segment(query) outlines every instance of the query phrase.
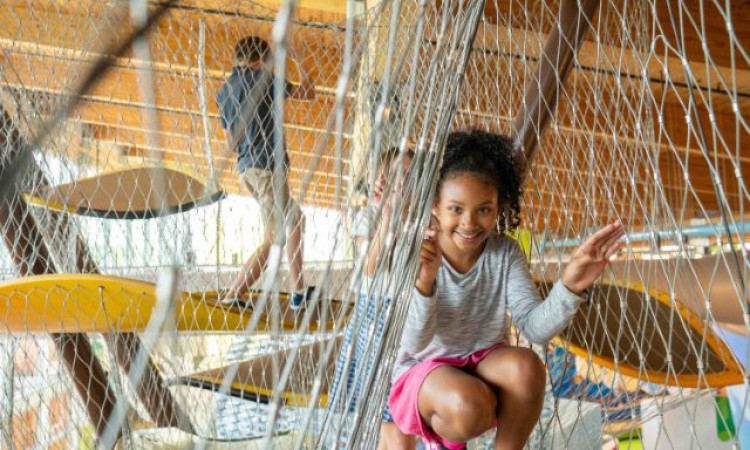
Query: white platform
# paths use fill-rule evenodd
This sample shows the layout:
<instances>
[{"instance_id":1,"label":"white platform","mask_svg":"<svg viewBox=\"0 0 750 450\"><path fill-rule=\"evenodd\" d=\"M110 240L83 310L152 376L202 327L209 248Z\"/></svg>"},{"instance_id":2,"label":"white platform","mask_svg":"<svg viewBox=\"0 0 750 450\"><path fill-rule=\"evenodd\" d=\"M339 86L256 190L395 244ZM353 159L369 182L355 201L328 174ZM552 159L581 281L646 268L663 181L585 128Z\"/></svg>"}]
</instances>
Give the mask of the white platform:
<instances>
[{"instance_id":1,"label":"white platform","mask_svg":"<svg viewBox=\"0 0 750 450\"><path fill-rule=\"evenodd\" d=\"M689 401L658 416L657 410L658 400L642 401L642 413L644 417L656 416L642 424L642 440L643 450L689 450L693 449L730 450L734 448L732 441L722 442L718 436L715 400L712 395L705 395Z\"/></svg>"}]
</instances>

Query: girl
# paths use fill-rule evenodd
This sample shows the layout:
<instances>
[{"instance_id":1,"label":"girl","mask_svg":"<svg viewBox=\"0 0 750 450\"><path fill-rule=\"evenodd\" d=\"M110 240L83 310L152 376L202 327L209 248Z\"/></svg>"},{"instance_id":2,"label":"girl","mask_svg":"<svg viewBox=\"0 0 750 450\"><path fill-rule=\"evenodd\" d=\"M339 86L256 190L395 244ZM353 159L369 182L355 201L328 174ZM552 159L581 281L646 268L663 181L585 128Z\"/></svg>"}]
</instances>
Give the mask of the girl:
<instances>
[{"instance_id":1,"label":"girl","mask_svg":"<svg viewBox=\"0 0 750 450\"><path fill-rule=\"evenodd\" d=\"M545 384L545 366L531 349L507 347L504 342L506 311L508 306L518 328L533 342L543 343L562 331L573 317L582 300L581 295L601 274L608 260L618 249L623 230L620 223L610 224L589 238L573 255L545 301L541 300L528 270L526 258L515 242L505 236L505 232L517 228L520 221L521 183L514 161L512 142L506 137L477 130L449 134L438 182L433 212L438 225L427 230L421 249L421 264L398 352L389 404L395 423L402 432L423 437L429 443L451 449L463 449L467 441L496 426L495 449L522 449L540 414Z\"/></svg>"},{"instance_id":2,"label":"girl","mask_svg":"<svg viewBox=\"0 0 750 450\"><path fill-rule=\"evenodd\" d=\"M389 270L390 255L383 255L383 249L388 232L393 209L400 208L403 216L408 210L408 198L403 198L404 187L414 152L406 149L399 160L399 148L392 148L383 154L381 165L372 193L372 202L358 210L353 222L353 233L357 264L361 266L363 283L359 288L360 296L354 311L347 324L342 345L330 390L332 397L341 396L345 399L345 410L350 413L355 411L361 395L365 379L369 377L374 367L374 351L379 348L385 323L393 296L392 288L386 287L387 273L380 276L377 285L374 281L380 258L386 258L385 271ZM414 449L415 441L413 437L402 435L393 424L386 407L382 417L385 423L382 429L380 443L381 448L391 448ZM387 183L394 183L388 199L383 198ZM348 350L354 353L350 356L346 355Z\"/></svg>"}]
</instances>

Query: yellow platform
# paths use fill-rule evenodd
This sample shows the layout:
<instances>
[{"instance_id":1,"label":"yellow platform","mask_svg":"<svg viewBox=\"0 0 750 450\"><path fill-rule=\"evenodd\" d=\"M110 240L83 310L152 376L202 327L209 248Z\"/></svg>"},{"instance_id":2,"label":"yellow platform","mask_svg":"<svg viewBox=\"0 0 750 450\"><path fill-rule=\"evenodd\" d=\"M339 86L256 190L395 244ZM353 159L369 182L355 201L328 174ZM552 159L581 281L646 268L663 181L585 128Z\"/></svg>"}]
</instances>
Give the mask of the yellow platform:
<instances>
[{"instance_id":1,"label":"yellow platform","mask_svg":"<svg viewBox=\"0 0 750 450\"><path fill-rule=\"evenodd\" d=\"M332 377L342 338L336 338L331 358L327 361L322 361L322 352L324 352L329 340L303 345L298 348L288 349L272 354L261 355L239 363L237 372L227 394L240 398L261 403L269 403L274 394L273 358L276 358L278 372L282 369L288 358L294 354L295 358L290 375L281 397L284 404L291 406L309 406L310 395L319 366L325 364L320 391L321 395L317 400L318 406L323 407L327 404L328 383ZM200 372L179 378L175 383L215 391L219 390L231 365Z\"/></svg>"},{"instance_id":2,"label":"yellow platform","mask_svg":"<svg viewBox=\"0 0 750 450\"><path fill-rule=\"evenodd\" d=\"M696 315L677 301L670 303L668 295L657 290L645 291L643 286L635 284L602 284L594 287L589 303L583 305L571 324L558 341L576 355L597 365L617 371L620 375L654 383L685 387L706 387L717 388L742 382L742 374L729 348ZM266 403L273 394L271 367L271 358L277 358L278 364L284 364L288 355L288 350L276 354L257 357L241 362L228 394L241 398ZM292 375L282 396L287 405L307 405L313 377L310 371L320 364L320 344L300 347ZM228 366L201 372L180 378L178 383L216 391L224 380ZM332 361L328 361L324 379L328 380L333 374ZM552 283L539 283L542 292L547 292ZM668 353L672 355L671 373L667 359ZM671 340L667 340L670 323L678 326L671 326ZM325 405L327 398L321 395L320 402ZM705 369L702 375L699 369L701 365ZM633 328L634 322L641 325Z\"/></svg>"},{"instance_id":3,"label":"yellow platform","mask_svg":"<svg viewBox=\"0 0 750 450\"><path fill-rule=\"evenodd\" d=\"M597 284L588 303L583 305L570 326L560 337L576 355L604 367L616 370L623 375L655 383L686 387L719 387L742 383L742 373L729 348L713 332L698 315L664 293L656 290L646 291L640 284ZM154 284L137 280L101 275L71 274L58 274L22 278L0 284L0 330L9 333L116 332L140 332L146 328L156 301ZM221 305L216 292L179 292L174 319L179 332L243 332L254 311ZM301 316L290 309L288 295L281 293L268 299L256 331L265 332L275 325L279 330L308 332L322 328L333 329L333 317L340 317L344 305L337 301L324 301L326 324L320 324L318 319L324 311L318 306L308 329L300 330L299 323ZM257 292L247 299L250 305L257 301ZM270 314L270 307L278 304L278 314ZM543 292L552 284L539 283Z\"/></svg>"},{"instance_id":4,"label":"yellow platform","mask_svg":"<svg viewBox=\"0 0 750 450\"><path fill-rule=\"evenodd\" d=\"M55 274L21 278L0 284L0 331L5 333L140 332L145 330L156 302L155 285L148 282L111 276L84 274ZM234 333L244 331L253 313L252 308L246 309L219 304L217 292L179 292L176 303L174 320L178 331L191 332L223 332ZM344 305L338 301L320 301L308 328L300 330L301 313L289 309L289 294L280 293L268 298L256 331L263 332L275 327L288 331L314 331L322 327L332 329L334 324L331 318L338 317ZM247 300L251 305L258 300L259 293L253 293ZM318 323L324 306L326 310L326 324ZM279 306L277 315L269 313L274 302Z\"/></svg>"}]
</instances>

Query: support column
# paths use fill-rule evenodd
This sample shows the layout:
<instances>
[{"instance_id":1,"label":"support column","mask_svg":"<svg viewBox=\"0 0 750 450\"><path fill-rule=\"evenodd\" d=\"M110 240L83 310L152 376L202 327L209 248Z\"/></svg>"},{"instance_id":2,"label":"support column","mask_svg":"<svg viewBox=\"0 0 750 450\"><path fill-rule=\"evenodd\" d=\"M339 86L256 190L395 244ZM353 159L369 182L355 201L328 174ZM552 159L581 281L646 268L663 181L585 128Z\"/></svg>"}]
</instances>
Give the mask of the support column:
<instances>
[{"instance_id":1,"label":"support column","mask_svg":"<svg viewBox=\"0 0 750 450\"><path fill-rule=\"evenodd\" d=\"M93 274L100 273L84 242L77 231L70 225L68 216L52 210L46 210L42 228L53 257L59 265L67 261L64 249L70 248L69 242L73 245L74 262L63 267L57 267L58 271ZM192 426L187 415L178 407L154 363L149 359L140 382L134 389L151 417L159 427L177 427L185 431L192 432ZM142 348L140 340L135 333L114 333L116 361L126 373L130 370L131 363ZM37 165L32 164L33 176L37 186L46 186L50 184Z\"/></svg>"},{"instance_id":2,"label":"support column","mask_svg":"<svg viewBox=\"0 0 750 450\"><path fill-rule=\"evenodd\" d=\"M57 272L48 249L25 201L17 191L7 195L12 210L4 217L7 205L0 205L0 224L6 231L6 241L22 276ZM161 427L176 427L192 433L192 426L187 415L177 405L153 362L149 359L139 384L134 387L139 398L144 404L152 419ZM68 367L74 375L87 370L87 366L97 365L98 370L91 370L95 379L101 371L100 385L107 387L106 375L91 350L90 344L83 334L65 334L56 339L56 344ZM88 249L78 233L71 229L66 215L47 210L47 225L44 229L48 242L54 243L59 234L74 240L75 252L74 266L66 270L82 273L100 273L89 253ZM138 336L133 333L116 333L114 337L117 362L126 373L130 370L131 363L142 348ZM106 395L86 391L86 386L96 387L87 381L81 383L77 380L76 385L85 403L88 396L93 397L96 404L110 403L95 410L100 418L105 416L104 425L114 405L114 394L108 391ZM24 144L7 111L1 110L0 135L8 139L4 146L8 152L18 151ZM34 177L42 186L49 183L34 163ZM20 268L33 260L36 265L29 270ZM99 437L104 428L93 419ZM62 254L57 256L58 263L65 260ZM27 240L34 245L23 245L23 240Z\"/></svg>"},{"instance_id":3,"label":"support column","mask_svg":"<svg viewBox=\"0 0 750 450\"><path fill-rule=\"evenodd\" d=\"M587 31L600 2L599 0L581 0L580 7L577 0L562 0L558 16L557 25L548 39L539 61L535 77L527 84L524 99L514 124L514 132L517 148L525 157L522 178L526 177L536 156L539 143L553 114L556 110L560 93L572 68L574 58ZM548 379L546 384L544 405L540 415L544 419L553 417L555 413ZM533 445L543 448L548 445L543 439L550 434L538 426L528 440Z\"/></svg>"},{"instance_id":4,"label":"support column","mask_svg":"<svg viewBox=\"0 0 750 450\"><path fill-rule=\"evenodd\" d=\"M527 85L524 101L514 123L514 131L517 147L524 152L526 164L524 170L526 175L529 170L537 152L539 141L556 110L560 92L573 65L573 61L601 0L562 0L556 25L546 44L538 64L536 75Z\"/></svg>"},{"instance_id":5,"label":"support column","mask_svg":"<svg viewBox=\"0 0 750 450\"><path fill-rule=\"evenodd\" d=\"M403 77L398 73L391 73L389 81L389 91L383 116L383 122L378 149L374 150L370 148L376 110L383 98L385 88L384 83L387 71L395 72L398 62L411 48L404 32L395 39L391 49L389 35L394 5L380 0L368 0L361 11L357 11L356 14L364 13L373 14L377 11L377 17L368 17L363 39L367 39L366 46L360 59L355 88L354 122L352 128L350 176L352 183L349 190L354 196L362 194L357 188L363 183L372 182L377 168L372 166L372 152L385 150L398 144L400 132L399 106L400 83ZM416 16L410 9L416 9L416 3L403 1L398 5L400 9L398 18L399 24L396 28L400 30L408 30L414 23ZM389 62L389 50L393 54Z\"/></svg>"},{"instance_id":6,"label":"support column","mask_svg":"<svg viewBox=\"0 0 750 450\"><path fill-rule=\"evenodd\" d=\"M95 357L89 342L83 333L50 334L56 347L73 379L75 387L86 408L89 418L94 426L98 436L102 436L109 418L114 408L114 394L110 391L106 374L99 362ZM29 207L13 185L0 202L0 227L4 231L3 235L4 243L11 254L20 276L25 276L55 273L56 269ZM0 174L4 172L6 162L13 160L10 156L21 150L23 143L20 133L14 126L10 115L0 106Z\"/></svg>"},{"instance_id":7,"label":"support column","mask_svg":"<svg viewBox=\"0 0 750 450\"><path fill-rule=\"evenodd\" d=\"M194 432L189 418L177 404L153 361L149 358L144 370L142 377L135 389L138 397L145 407L151 417L159 427L176 427L188 432ZM114 339L117 362L126 374L130 371L131 365L142 348L141 341L135 333L114 333ZM88 253L88 249L78 233L74 233L72 237L75 241L76 272L95 274L100 273L95 263ZM68 219L63 215L50 211L52 223L59 224L58 228L66 232L68 228Z\"/></svg>"}]
</instances>

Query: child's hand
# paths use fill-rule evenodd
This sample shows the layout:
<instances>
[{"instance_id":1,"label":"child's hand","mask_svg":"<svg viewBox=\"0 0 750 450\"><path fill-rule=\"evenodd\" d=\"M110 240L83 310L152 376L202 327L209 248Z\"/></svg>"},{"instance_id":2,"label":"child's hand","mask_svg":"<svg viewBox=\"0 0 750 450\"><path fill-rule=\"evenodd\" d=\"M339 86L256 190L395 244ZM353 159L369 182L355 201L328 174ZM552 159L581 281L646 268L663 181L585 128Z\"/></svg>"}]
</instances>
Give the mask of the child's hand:
<instances>
[{"instance_id":1,"label":"child's hand","mask_svg":"<svg viewBox=\"0 0 750 450\"><path fill-rule=\"evenodd\" d=\"M620 245L618 241L624 234L624 229L622 223L618 221L608 225L601 229L593 235L575 251L563 272L562 279L564 286L574 293L579 295L589 288L602 273L611 256L618 250Z\"/></svg>"},{"instance_id":2,"label":"child's hand","mask_svg":"<svg viewBox=\"0 0 750 450\"><path fill-rule=\"evenodd\" d=\"M373 188L373 204L376 208L380 205L385 188L385 178L381 173L378 177Z\"/></svg>"},{"instance_id":3,"label":"child's hand","mask_svg":"<svg viewBox=\"0 0 750 450\"><path fill-rule=\"evenodd\" d=\"M439 224L435 223L430 225L425 232L420 253L420 259L421 267L416 281L415 286L420 293L425 296L432 296L435 292L435 282L442 260L442 251L438 239Z\"/></svg>"}]
</instances>

